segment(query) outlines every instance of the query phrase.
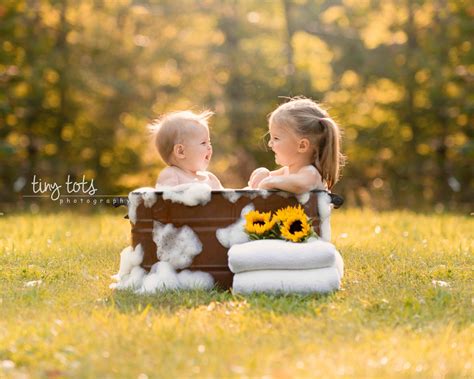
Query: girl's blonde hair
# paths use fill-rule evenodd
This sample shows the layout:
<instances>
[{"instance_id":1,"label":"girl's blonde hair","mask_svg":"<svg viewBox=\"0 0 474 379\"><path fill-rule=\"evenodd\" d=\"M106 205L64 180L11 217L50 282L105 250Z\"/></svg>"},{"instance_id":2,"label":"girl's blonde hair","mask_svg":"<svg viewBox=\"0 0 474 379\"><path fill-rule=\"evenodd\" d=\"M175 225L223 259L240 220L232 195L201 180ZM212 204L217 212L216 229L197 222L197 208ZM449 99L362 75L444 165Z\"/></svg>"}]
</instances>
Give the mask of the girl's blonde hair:
<instances>
[{"instance_id":1,"label":"girl's blonde hair","mask_svg":"<svg viewBox=\"0 0 474 379\"><path fill-rule=\"evenodd\" d=\"M152 123L148 128L153 132L156 147L162 159L166 164L171 165L171 158L174 146L183 142L183 136L190 132L197 123L208 128L208 120L214 113L208 110L202 112L198 114L188 110L186 111L179 111L166 114Z\"/></svg>"},{"instance_id":2,"label":"girl's blonde hair","mask_svg":"<svg viewBox=\"0 0 474 379\"><path fill-rule=\"evenodd\" d=\"M302 137L308 138L315 150L314 155L314 164L327 184L330 190L337 182L339 178L340 170L344 163L344 157L341 153L340 149L341 143L341 133L337 124L322 107L312 100L307 98L299 97L290 99L289 101L281 105L269 115L269 120L270 124L277 124L285 127L289 127Z\"/></svg>"}]
</instances>

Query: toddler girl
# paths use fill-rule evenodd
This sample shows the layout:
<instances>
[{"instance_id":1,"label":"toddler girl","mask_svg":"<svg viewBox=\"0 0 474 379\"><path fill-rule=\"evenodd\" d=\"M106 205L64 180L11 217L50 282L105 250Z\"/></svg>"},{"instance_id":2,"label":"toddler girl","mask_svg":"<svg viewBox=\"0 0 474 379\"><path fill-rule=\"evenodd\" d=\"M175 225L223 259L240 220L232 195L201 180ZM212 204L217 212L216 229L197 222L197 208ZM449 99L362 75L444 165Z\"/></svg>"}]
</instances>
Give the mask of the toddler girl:
<instances>
[{"instance_id":1,"label":"toddler girl","mask_svg":"<svg viewBox=\"0 0 474 379\"><path fill-rule=\"evenodd\" d=\"M269 117L269 128L270 140L268 144L275 154L275 162L283 167L272 172L265 168L258 168L251 175L249 182L250 188L283 190L294 193L303 193L315 189L331 189L338 180L340 166L343 162L343 157L340 151L340 130L334 120L329 117L328 113L312 100L305 98L295 98L279 106Z\"/></svg>"},{"instance_id":2,"label":"toddler girl","mask_svg":"<svg viewBox=\"0 0 474 379\"><path fill-rule=\"evenodd\" d=\"M180 111L167 114L150 127L155 133L155 143L158 151L162 159L168 166L160 173L155 187L164 186L173 186L190 183L204 183L209 185L213 189L221 189L223 188L218 178L213 174L206 170L209 164L212 154L212 150L208 125L208 119L214 114L208 110L197 115L191 111Z\"/></svg>"}]
</instances>

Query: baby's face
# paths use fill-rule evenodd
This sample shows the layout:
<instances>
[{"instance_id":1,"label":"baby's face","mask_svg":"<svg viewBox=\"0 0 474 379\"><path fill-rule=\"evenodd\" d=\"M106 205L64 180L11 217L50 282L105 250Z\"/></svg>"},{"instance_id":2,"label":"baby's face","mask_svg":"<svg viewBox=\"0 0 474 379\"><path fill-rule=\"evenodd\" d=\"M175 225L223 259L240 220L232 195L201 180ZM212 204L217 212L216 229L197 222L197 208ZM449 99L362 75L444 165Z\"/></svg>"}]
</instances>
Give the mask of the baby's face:
<instances>
[{"instance_id":1,"label":"baby's face","mask_svg":"<svg viewBox=\"0 0 474 379\"><path fill-rule=\"evenodd\" d=\"M289 129L281 126L278 124L271 123L269 127L270 139L268 145L273 151L275 155L275 159L276 163L282 166L288 166L294 163L294 161L297 155L299 139L297 135Z\"/></svg>"},{"instance_id":2,"label":"baby's face","mask_svg":"<svg viewBox=\"0 0 474 379\"><path fill-rule=\"evenodd\" d=\"M180 160L180 165L186 169L193 172L206 170L210 162L212 155L212 148L210 138L209 129L205 126L201 124L196 124L185 136L183 140L184 152L184 159Z\"/></svg>"}]
</instances>

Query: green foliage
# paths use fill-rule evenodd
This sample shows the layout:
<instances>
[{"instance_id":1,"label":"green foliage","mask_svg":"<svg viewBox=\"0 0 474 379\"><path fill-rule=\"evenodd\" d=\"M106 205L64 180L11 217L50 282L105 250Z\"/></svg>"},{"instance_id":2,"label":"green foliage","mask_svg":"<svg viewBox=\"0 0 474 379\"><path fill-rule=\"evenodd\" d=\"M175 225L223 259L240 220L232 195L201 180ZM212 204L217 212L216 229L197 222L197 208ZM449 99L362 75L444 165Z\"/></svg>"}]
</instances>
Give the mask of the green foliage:
<instances>
[{"instance_id":1,"label":"green foliage","mask_svg":"<svg viewBox=\"0 0 474 379\"><path fill-rule=\"evenodd\" d=\"M0 4L0 194L2 201L13 201L19 193L30 193L29 184L34 173L48 180L62 181L66 176L94 178L102 194L124 193L136 187L153 184L161 166L145 126L157 116L170 110L212 108L217 114L211 121L215 152L210 169L220 176L227 187L245 186L251 170L261 165L274 166L273 154L265 149L266 116L280 101L279 96L305 95L324 102L345 131L344 150L349 162L335 191L346 196L349 203L359 205L374 204L379 207L404 206L421 207L438 203L438 208L461 206L472 201L474 150L472 120L474 107L471 86L473 61L471 8L468 2L446 1L373 2L363 1L207 1L97 1L7 0Z\"/></svg>"}]
</instances>

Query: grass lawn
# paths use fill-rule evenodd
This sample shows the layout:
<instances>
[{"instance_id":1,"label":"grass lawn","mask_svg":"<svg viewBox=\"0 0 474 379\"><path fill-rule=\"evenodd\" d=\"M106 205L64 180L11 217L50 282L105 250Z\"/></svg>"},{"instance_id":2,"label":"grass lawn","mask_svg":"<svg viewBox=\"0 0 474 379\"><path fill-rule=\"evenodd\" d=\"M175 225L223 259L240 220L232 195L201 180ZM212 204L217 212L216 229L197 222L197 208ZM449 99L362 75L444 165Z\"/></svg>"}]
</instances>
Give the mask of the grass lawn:
<instances>
[{"instance_id":1,"label":"grass lawn","mask_svg":"<svg viewBox=\"0 0 474 379\"><path fill-rule=\"evenodd\" d=\"M228 292L171 292L150 296L140 296L127 292L113 292L109 288L110 276L118 270L119 253L129 242L130 227L121 209L112 214L82 215L71 213L48 215L8 215L0 217L0 377L125 377L129 378L178 377L257 377L276 378L299 377L441 377L453 378L474 376L474 247L474 217L451 215L419 215L407 212L376 213L371 211L337 210L332 213L333 240L344 258L346 267L342 290L328 296L235 296Z\"/></svg>"}]
</instances>

